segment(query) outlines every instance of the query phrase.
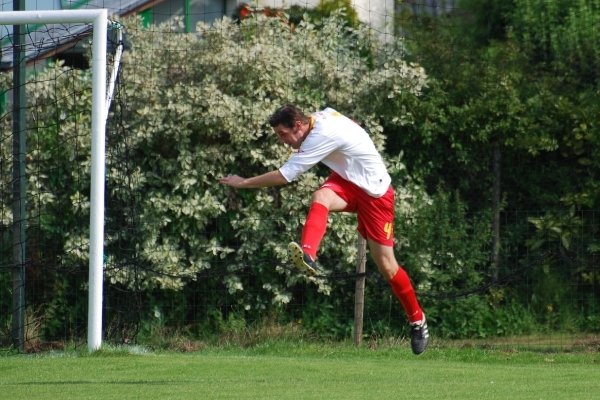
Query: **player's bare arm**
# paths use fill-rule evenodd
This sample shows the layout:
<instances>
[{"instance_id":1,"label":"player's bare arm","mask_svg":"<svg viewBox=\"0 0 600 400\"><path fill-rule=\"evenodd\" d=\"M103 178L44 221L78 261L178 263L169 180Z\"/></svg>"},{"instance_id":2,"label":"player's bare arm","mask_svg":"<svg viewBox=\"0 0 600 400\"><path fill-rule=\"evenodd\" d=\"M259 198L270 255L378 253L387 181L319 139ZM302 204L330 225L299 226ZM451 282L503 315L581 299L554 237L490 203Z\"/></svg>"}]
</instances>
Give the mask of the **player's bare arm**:
<instances>
[{"instance_id":1,"label":"player's bare arm","mask_svg":"<svg viewBox=\"0 0 600 400\"><path fill-rule=\"evenodd\" d=\"M244 178L237 175L232 175L218 179L220 183L226 185L239 189L254 188L261 188L287 184L288 182L283 176L279 170L275 170L264 174L249 178Z\"/></svg>"}]
</instances>

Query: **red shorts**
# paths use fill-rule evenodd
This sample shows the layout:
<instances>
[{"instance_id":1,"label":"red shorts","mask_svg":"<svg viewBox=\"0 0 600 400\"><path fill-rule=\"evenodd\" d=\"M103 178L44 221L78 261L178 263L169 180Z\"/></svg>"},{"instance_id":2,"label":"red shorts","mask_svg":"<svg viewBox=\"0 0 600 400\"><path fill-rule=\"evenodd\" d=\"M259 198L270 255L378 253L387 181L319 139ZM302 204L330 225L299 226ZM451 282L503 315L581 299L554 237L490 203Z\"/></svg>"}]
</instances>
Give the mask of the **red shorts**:
<instances>
[{"instance_id":1,"label":"red shorts","mask_svg":"<svg viewBox=\"0 0 600 400\"><path fill-rule=\"evenodd\" d=\"M344 179L334 171L320 187L330 189L348 203L347 207L341 211L346 212L357 213L358 221L358 225L357 229L361 236L366 239L370 239L380 244L387 246L393 246L394 196L393 188L390 186L385 194L379 198L375 198L366 193L365 191L353 183Z\"/></svg>"}]
</instances>

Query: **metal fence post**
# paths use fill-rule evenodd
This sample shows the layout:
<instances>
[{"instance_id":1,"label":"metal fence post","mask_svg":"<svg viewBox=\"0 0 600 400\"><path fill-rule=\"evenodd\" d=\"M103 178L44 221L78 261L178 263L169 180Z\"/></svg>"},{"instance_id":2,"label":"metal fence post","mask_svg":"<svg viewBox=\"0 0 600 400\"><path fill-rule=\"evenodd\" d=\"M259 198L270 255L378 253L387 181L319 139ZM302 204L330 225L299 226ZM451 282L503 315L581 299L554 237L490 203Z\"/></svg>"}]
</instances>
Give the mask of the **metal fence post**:
<instances>
[{"instance_id":1,"label":"metal fence post","mask_svg":"<svg viewBox=\"0 0 600 400\"><path fill-rule=\"evenodd\" d=\"M13 262L12 277L13 281L12 288L12 339L14 347L24 353L25 335L25 275L26 253L26 174L25 170L26 154L26 94L25 90L26 76L25 47L25 37L26 25L13 25L13 46L14 50L13 63L13 177ZM13 4L13 11L20 11L25 9L25 0L16 0Z\"/></svg>"}]
</instances>

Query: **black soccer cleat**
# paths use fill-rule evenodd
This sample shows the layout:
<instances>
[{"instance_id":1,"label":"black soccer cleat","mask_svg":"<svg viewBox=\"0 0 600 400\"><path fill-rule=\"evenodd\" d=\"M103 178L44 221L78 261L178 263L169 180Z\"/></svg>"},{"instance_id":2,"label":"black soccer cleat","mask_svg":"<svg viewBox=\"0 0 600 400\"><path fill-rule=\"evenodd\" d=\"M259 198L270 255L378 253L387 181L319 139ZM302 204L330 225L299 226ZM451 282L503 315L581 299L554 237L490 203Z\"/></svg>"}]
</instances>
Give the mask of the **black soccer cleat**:
<instances>
[{"instance_id":1,"label":"black soccer cleat","mask_svg":"<svg viewBox=\"0 0 600 400\"><path fill-rule=\"evenodd\" d=\"M426 349L428 345L429 339L429 333L425 315L424 313L422 321L415 322L410 324L411 347L414 354L419 355L423 353Z\"/></svg>"},{"instance_id":2,"label":"black soccer cleat","mask_svg":"<svg viewBox=\"0 0 600 400\"><path fill-rule=\"evenodd\" d=\"M288 248L291 260L295 267L302 272L309 276L313 276L317 274L317 269L315 261L305 252L302 249L298 244L294 242L289 242Z\"/></svg>"}]
</instances>

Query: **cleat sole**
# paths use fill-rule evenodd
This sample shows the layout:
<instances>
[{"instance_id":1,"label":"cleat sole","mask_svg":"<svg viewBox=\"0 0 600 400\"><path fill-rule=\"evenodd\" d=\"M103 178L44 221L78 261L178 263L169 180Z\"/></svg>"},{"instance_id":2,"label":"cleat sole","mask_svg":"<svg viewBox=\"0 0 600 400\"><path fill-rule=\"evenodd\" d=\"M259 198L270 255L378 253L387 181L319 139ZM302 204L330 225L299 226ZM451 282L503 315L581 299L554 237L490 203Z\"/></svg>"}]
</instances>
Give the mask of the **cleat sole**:
<instances>
[{"instance_id":1,"label":"cleat sole","mask_svg":"<svg viewBox=\"0 0 600 400\"><path fill-rule=\"evenodd\" d=\"M304 252L297 243L291 242L288 246L290 257L293 264L297 269L309 276L313 276L316 275L316 270L309 265L304 261Z\"/></svg>"}]
</instances>

